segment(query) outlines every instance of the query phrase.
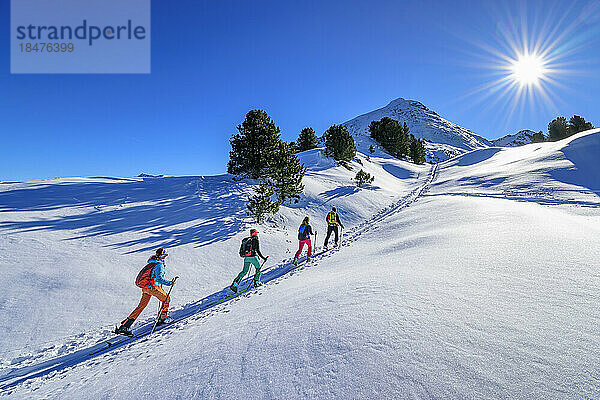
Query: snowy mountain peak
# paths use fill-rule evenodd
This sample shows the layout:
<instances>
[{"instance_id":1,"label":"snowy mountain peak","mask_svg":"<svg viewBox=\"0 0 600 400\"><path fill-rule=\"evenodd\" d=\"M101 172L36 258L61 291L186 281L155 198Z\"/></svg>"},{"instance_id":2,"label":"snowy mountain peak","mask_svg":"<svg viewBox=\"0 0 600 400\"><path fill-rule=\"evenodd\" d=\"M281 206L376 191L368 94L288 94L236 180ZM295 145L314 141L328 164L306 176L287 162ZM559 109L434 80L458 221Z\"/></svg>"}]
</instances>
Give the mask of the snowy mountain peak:
<instances>
[{"instance_id":1,"label":"snowy mountain peak","mask_svg":"<svg viewBox=\"0 0 600 400\"><path fill-rule=\"evenodd\" d=\"M387 117L397 120L402 124L406 123L410 131L415 137L424 139L428 161L443 161L471 150L490 146L491 142L469 130L464 128L445 119L419 101L397 98L384 107L359 116L342 124L346 127L353 136L357 144L359 150L365 152L369 146L376 143L370 138L369 126L372 121Z\"/></svg>"},{"instance_id":2,"label":"snowy mountain peak","mask_svg":"<svg viewBox=\"0 0 600 400\"><path fill-rule=\"evenodd\" d=\"M386 107L392 107L396 106L408 108L408 107L412 107L416 108L421 109L424 111L430 112L431 110L422 103L418 101L414 100L408 100L400 97L394 100L390 101Z\"/></svg>"},{"instance_id":3,"label":"snowy mountain peak","mask_svg":"<svg viewBox=\"0 0 600 400\"><path fill-rule=\"evenodd\" d=\"M527 129L519 131L515 134L510 134L506 135L501 138L491 141L493 146L504 147L516 147L531 143L532 136L537 132Z\"/></svg>"}]
</instances>

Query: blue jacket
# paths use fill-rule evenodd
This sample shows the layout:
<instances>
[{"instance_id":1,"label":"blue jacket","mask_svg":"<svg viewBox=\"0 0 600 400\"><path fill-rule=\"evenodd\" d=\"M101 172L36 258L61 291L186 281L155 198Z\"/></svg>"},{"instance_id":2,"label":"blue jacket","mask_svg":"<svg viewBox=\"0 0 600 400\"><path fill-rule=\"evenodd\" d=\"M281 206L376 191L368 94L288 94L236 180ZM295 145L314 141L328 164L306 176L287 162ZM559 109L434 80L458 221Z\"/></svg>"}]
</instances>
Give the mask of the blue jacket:
<instances>
[{"instance_id":1,"label":"blue jacket","mask_svg":"<svg viewBox=\"0 0 600 400\"><path fill-rule=\"evenodd\" d=\"M164 279L165 269L164 262L161 260L150 259L148 262L154 262L157 264L153 268L151 275L152 283L152 287L160 285L165 285L170 286L172 282Z\"/></svg>"}]
</instances>

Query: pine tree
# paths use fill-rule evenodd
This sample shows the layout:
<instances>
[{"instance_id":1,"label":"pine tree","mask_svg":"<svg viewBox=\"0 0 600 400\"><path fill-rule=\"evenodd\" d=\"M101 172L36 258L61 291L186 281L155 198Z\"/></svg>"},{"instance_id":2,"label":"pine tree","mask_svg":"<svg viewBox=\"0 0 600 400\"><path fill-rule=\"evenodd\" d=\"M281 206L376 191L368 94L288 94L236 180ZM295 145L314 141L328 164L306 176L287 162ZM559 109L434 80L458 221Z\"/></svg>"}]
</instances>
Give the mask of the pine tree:
<instances>
[{"instance_id":1,"label":"pine tree","mask_svg":"<svg viewBox=\"0 0 600 400\"><path fill-rule=\"evenodd\" d=\"M402 158L408 155L409 150L408 137L408 128L405 123L403 128L398 121L384 116L380 121L372 121L369 127L371 137L375 139L389 154L397 158Z\"/></svg>"},{"instance_id":2,"label":"pine tree","mask_svg":"<svg viewBox=\"0 0 600 400\"><path fill-rule=\"evenodd\" d=\"M374 182L375 177L366 172L361 169L355 176L354 180L357 186L360 187L365 184L370 184Z\"/></svg>"},{"instance_id":3,"label":"pine tree","mask_svg":"<svg viewBox=\"0 0 600 400\"><path fill-rule=\"evenodd\" d=\"M288 143L288 144L290 148L293 153L297 153L299 152L297 143L294 141L292 141Z\"/></svg>"},{"instance_id":4,"label":"pine tree","mask_svg":"<svg viewBox=\"0 0 600 400\"><path fill-rule=\"evenodd\" d=\"M306 171L306 167L300 163L298 158L289 144L280 141L275 156L275 160L270 169L268 176L268 184L278 198L277 203L281 206L287 199L294 198L298 198L304 189L304 185L302 184L302 180Z\"/></svg>"},{"instance_id":5,"label":"pine tree","mask_svg":"<svg viewBox=\"0 0 600 400\"><path fill-rule=\"evenodd\" d=\"M312 149L318 147L318 139L313 128L309 127L305 127L300 133L297 142L297 152L300 152Z\"/></svg>"},{"instance_id":6,"label":"pine tree","mask_svg":"<svg viewBox=\"0 0 600 400\"><path fill-rule=\"evenodd\" d=\"M325 143L325 152L327 156L332 156L336 161L349 162L356 156L356 149L354 141L352 137L349 133L346 128L341 125L333 125L324 133Z\"/></svg>"},{"instance_id":7,"label":"pine tree","mask_svg":"<svg viewBox=\"0 0 600 400\"><path fill-rule=\"evenodd\" d=\"M411 136L407 125L404 121L403 126L402 133L400 141L400 153L403 155L400 157L405 157L409 155L410 151L410 136Z\"/></svg>"},{"instance_id":8,"label":"pine tree","mask_svg":"<svg viewBox=\"0 0 600 400\"><path fill-rule=\"evenodd\" d=\"M274 160L274 156L277 146L280 141L280 131L265 111L261 110L252 110L247 113L245 120L236 129L240 132L231 137L230 142L232 148L230 152L230 157L227 168L228 173L249 177L253 179L257 179L263 175L270 167Z\"/></svg>"},{"instance_id":9,"label":"pine tree","mask_svg":"<svg viewBox=\"0 0 600 400\"><path fill-rule=\"evenodd\" d=\"M539 131L531 136L531 139L532 143L537 143L544 142L546 139L542 131Z\"/></svg>"},{"instance_id":10,"label":"pine tree","mask_svg":"<svg viewBox=\"0 0 600 400\"><path fill-rule=\"evenodd\" d=\"M247 205L247 214L255 219L257 223L262 223L267 215L278 213L279 206L278 202L273 202L271 199L274 194L274 192L268 183L262 180L259 185L254 190L255 194L249 198Z\"/></svg>"},{"instance_id":11,"label":"pine tree","mask_svg":"<svg viewBox=\"0 0 600 400\"><path fill-rule=\"evenodd\" d=\"M568 136L568 131L567 122L565 117L558 117L550 122L548 126L548 130L549 132L547 141L557 141L562 139Z\"/></svg>"},{"instance_id":12,"label":"pine tree","mask_svg":"<svg viewBox=\"0 0 600 400\"><path fill-rule=\"evenodd\" d=\"M410 138L410 157L414 163L419 164L423 164L426 162L425 151L423 143L421 140L417 140L411 133Z\"/></svg>"},{"instance_id":13,"label":"pine tree","mask_svg":"<svg viewBox=\"0 0 600 400\"><path fill-rule=\"evenodd\" d=\"M569 121L567 126L568 136L594 128L593 124L591 122L587 122L582 116L574 115Z\"/></svg>"}]
</instances>

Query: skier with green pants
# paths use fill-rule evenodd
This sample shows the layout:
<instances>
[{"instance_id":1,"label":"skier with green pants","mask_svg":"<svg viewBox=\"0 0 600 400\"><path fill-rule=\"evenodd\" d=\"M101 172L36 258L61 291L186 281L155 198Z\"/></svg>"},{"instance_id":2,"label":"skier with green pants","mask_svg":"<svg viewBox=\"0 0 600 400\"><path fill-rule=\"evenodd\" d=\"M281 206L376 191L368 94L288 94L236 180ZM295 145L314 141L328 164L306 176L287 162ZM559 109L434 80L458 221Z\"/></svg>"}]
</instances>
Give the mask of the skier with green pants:
<instances>
[{"instance_id":1,"label":"skier with green pants","mask_svg":"<svg viewBox=\"0 0 600 400\"><path fill-rule=\"evenodd\" d=\"M261 273L261 265L259 259L259 257L264 260L268 258L262 255L259 246L258 231L255 229L250 229L250 237L243 239L240 249L240 256L244 257L244 262L243 269L234 280L230 288L235 293L237 293L239 284L248 271L251 265L253 265L255 269L254 282L254 288L262 285L260 281Z\"/></svg>"}]
</instances>

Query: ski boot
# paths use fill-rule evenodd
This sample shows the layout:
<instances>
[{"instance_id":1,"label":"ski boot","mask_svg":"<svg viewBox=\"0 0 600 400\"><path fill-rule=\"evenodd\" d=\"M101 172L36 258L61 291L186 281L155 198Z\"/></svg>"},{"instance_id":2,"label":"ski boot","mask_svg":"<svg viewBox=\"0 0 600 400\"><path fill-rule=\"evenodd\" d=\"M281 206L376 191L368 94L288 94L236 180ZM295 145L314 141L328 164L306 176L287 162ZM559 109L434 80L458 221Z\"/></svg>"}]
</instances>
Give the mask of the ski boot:
<instances>
[{"instance_id":1,"label":"ski boot","mask_svg":"<svg viewBox=\"0 0 600 400\"><path fill-rule=\"evenodd\" d=\"M294 258L292 262L296 267L298 264L298 258Z\"/></svg>"},{"instance_id":2,"label":"ski boot","mask_svg":"<svg viewBox=\"0 0 600 400\"><path fill-rule=\"evenodd\" d=\"M254 288L259 288L257 287L263 286L263 283L259 281L260 282L254 282Z\"/></svg>"},{"instance_id":3,"label":"ski boot","mask_svg":"<svg viewBox=\"0 0 600 400\"><path fill-rule=\"evenodd\" d=\"M131 330L131 326L135 320L131 319L128 319L122 323L120 327L116 327L114 331L113 332L117 334L129 336L133 336L133 334Z\"/></svg>"},{"instance_id":4,"label":"ski boot","mask_svg":"<svg viewBox=\"0 0 600 400\"><path fill-rule=\"evenodd\" d=\"M161 318L157 321L156 325L157 327L163 325L169 324L174 322L174 319L170 317L164 317L166 318Z\"/></svg>"},{"instance_id":5,"label":"ski boot","mask_svg":"<svg viewBox=\"0 0 600 400\"><path fill-rule=\"evenodd\" d=\"M235 293L237 293L238 290L237 287L232 284L230 287L231 290Z\"/></svg>"}]
</instances>

